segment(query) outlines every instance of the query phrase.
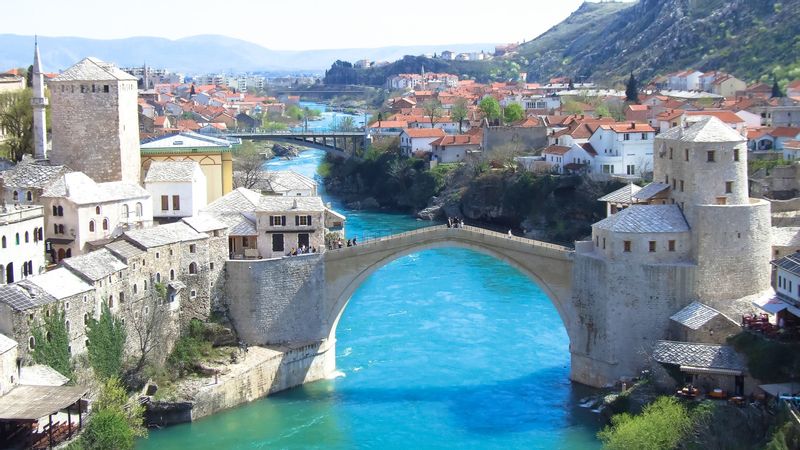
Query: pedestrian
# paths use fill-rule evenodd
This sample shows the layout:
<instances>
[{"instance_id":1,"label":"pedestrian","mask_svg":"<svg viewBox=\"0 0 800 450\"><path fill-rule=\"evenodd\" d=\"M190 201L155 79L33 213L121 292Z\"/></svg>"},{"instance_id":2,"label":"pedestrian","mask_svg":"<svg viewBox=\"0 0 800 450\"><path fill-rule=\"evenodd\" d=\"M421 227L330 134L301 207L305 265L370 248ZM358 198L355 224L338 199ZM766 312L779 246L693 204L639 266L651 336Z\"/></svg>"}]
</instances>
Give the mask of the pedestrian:
<instances>
[{"instance_id":1,"label":"pedestrian","mask_svg":"<svg viewBox=\"0 0 800 450\"><path fill-rule=\"evenodd\" d=\"M447 228L452 228L452 219L453 218L449 217L447 219Z\"/></svg>"},{"instance_id":2,"label":"pedestrian","mask_svg":"<svg viewBox=\"0 0 800 450\"><path fill-rule=\"evenodd\" d=\"M350 239L348 239L346 245L347 247L351 247L352 245L352 243Z\"/></svg>"},{"instance_id":3,"label":"pedestrian","mask_svg":"<svg viewBox=\"0 0 800 450\"><path fill-rule=\"evenodd\" d=\"M513 236L512 231L510 228L508 231L508 237L512 237Z\"/></svg>"},{"instance_id":4,"label":"pedestrian","mask_svg":"<svg viewBox=\"0 0 800 450\"><path fill-rule=\"evenodd\" d=\"M356 246L357 244L356 239L358 238L354 237L352 241L353 246Z\"/></svg>"}]
</instances>

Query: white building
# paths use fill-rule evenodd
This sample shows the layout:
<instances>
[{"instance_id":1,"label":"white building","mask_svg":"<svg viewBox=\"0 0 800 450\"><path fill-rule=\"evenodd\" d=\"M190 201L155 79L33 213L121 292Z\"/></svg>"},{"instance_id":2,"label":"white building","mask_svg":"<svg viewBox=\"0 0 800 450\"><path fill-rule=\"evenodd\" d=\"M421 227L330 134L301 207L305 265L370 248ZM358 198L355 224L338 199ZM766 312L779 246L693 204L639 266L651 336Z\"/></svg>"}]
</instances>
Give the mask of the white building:
<instances>
[{"instance_id":1,"label":"white building","mask_svg":"<svg viewBox=\"0 0 800 450\"><path fill-rule=\"evenodd\" d=\"M432 159L440 163L451 163L463 161L470 155L480 153L481 149L481 135L447 135L431 142L432 155Z\"/></svg>"},{"instance_id":2,"label":"white building","mask_svg":"<svg viewBox=\"0 0 800 450\"><path fill-rule=\"evenodd\" d=\"M97 183L80 171L66 174L44 190L41 199L45 209L45 233L51 257L54 262L90 251L107 242L128 229L145 227L152 225L153 215L152 201L148 192L137 184L116 181L103 183Z\"/></svg>"},{"instance_id":3,"label":"white building","mask_svg":"<svg viewBox=\"0 0 800 450\"><path fill-rule=\"evenodd\" d=\"M423 153L430 154L432 150L431 143L436 140L445 136L445 131L440 128L410 128L402 131L400 135L400 148L405 156L410 157L414 155Z\"/></svg>"},{"instance_id":4,"label":"white building","mask_svg":"<svg viewBox=\"0 0 800 450\"><path fill-rule=\"evenodd\" d=\"M317 196L317 184L311 179L298 173L291 171L275 171L268 173L266 182L268 186L268 190L275 195L297 197L297 196L308 197Z\"/></svg>"},{"instance_id":5,"label":"white building","mask_svg":"<svg viewBox=\"0 0 800 450\"><path fill-rule=\"evenodd\" d=\"M153 217L161 219L166 218L177 218L194 216L207 205L207 183L205 175L197 162L193 161L152 161L144 181L145 188L152 198Z\"/></svg>"},{"instance_id":6,"label":"white building","mask_svg":"<svg viewBox=\"0 0 800 450\"><path fill-rule=\"evenodd\" d=\"M594 159L593 173L601 173L634 176L639 177L653 170L653 146L655 131L649 124L633 123L604 124L597 128L589 140L597 155Z\"/></svg>"},{"instance_id":7,"label":"white building","mask_svg":"<svg viewBox=\"0 0 800 450\"><path fill-rule=\"evenodd\" d=\"M45 269L44 215L42 206L34 205L1 205L0 210L0 284L12 283L36 274L42 273Z\"/></svg>"}]
</instances>

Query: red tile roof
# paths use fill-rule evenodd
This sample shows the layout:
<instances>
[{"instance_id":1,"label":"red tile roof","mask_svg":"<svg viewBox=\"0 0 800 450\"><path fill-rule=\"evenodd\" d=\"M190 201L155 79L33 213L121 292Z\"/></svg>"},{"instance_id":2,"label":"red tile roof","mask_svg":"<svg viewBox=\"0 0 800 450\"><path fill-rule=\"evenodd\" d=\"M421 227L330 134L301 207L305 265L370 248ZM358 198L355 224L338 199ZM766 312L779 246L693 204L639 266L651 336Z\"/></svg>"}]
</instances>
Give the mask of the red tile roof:
<instances>
[{"instance_id":1,"label":"red tile roof","mask_svg":"<svg viewBox=\"0 0 800 450\"><path fill-rule=\"evenodd\" d=\"M566 154L571 148L572 147L553 145L545 148L542 152L543 154L562 155Z\"/></svg>"},{"instance_id":2,"label":"red tile roof","mask_svg":"<svg viewBox=\"0 0 800 450\"><path fill-rule=\"evenodd\" d=\"M785 137L794 138L800 134L800 128L794 127L776 127L770 134L775 137Z\"/></svg>"},{"instance_id":3,"label":"red tile roof","mask_svg":"<svg viewBox=\"0 0 800 450\"><path fill-rule=\"evenodd\" d=\"M440 146L465 145L481 145L481 136L477 134L473 135L467 134L461 135L447 135L435 140L436 141L431 142L431 146Z\"/></svg>"},{"instance_id":4,"label":"red tile roof","mask_svg":"<svg viewBox=\"0 0 800 450\"><path fill-rule=\"evenodd\" d=\"M700 111L687 111L685 115L692 116L712 116L717 118L728 124L733 124L744 123L744 120L732 111L724 110L704 110Z\"/></svg>"},{"instance_id":5,"label":"red tile roof","mask_svg":"<svg viewBox=\"0 0 800 450\"><path fill-rule=\"evenodd\" d=\"M446 135L442 129L436 128L411 128L403 130L403 132L412 138L421 138L442 137Z\"/></svg>"},{"instance_id":6,"label":"red tile roof","mask_svg":"<svg viewBox=\"0 0 800 450\"><path fill-rule=\"evenodd\" d=\"M640 123L624 123L606 124L600 125L600 128L608 130L612 130L617 133L638 132L654 132L655 130L648 124Z\"/></svg>"}]
</instances>

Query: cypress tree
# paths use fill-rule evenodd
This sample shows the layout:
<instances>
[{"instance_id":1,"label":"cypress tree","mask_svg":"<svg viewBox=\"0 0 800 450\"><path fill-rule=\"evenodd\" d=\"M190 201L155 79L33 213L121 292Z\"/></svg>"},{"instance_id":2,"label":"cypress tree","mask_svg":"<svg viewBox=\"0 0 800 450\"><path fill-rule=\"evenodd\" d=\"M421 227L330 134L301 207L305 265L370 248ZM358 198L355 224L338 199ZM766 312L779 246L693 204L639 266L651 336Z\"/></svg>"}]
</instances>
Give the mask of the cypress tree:
<instances>
[{"instance_id":1,"label":"cypress tree","mask_svg":"<svg viewBox=\"0 0 800 450\"><path fill-rule=\"evenodd\" d=\"M773 82L771 97L783 97L783 94L778 83L776 79L774 79Z\"/></svg>"},{"instance_id":2,"label":"cypress tree","mask_svg":"<svg viewBox=\"0 0 800 450\"><path fill-rule=\"evenodd\" d=\"M627 83L626 88L626 101L634 103L639 103L637 81L631 71L630 77Z\"/></svg>"}]
</instances>

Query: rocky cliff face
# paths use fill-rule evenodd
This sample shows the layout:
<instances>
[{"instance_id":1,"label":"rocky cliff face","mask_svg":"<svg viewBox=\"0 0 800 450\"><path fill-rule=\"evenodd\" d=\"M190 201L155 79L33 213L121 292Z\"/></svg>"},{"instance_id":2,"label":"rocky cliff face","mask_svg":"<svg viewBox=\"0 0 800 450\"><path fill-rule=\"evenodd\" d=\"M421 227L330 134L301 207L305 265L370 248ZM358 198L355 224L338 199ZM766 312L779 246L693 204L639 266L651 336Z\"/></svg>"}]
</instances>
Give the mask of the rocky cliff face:
<instances>
[{"instance_id":1,"label":"rocky cliff face","mask_svg":"<svg viewBox=\"0 0 800 450\"><path fill-rule=\"evenodd\" d=\"M544 81L553 76L570 76L576 79L590 78L600 80L620 81L632 71L641 79L691 67L700 70L724 70L746 80L754 80L765 74L771 74L775 67L795 64L800 61L800 47L795 42L800 32L800 0L777 1L772 0L642 0L637 3L585 3L566 20L531 42L522 45L519 54L527 59L529 79Z\"/></svg>"}]
</instances>

